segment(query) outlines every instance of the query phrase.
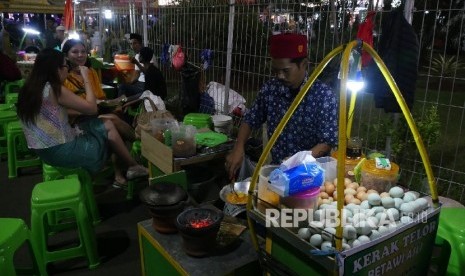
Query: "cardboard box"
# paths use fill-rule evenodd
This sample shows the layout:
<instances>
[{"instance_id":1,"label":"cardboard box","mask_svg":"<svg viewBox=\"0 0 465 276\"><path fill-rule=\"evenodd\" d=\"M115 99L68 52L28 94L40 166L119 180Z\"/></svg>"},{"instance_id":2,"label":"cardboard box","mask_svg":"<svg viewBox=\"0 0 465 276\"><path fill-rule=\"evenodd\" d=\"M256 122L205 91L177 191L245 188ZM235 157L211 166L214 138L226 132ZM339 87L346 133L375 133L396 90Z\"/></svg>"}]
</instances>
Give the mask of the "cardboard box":
<instances>
[{"instance_id":1,"label":"cardboard box","mask_svg":"<svg viewBox=\"0 0 465 276\"><path fill-rule=\"evenodd\" d=\"M173 155L172 149L161 142L152 136L152 134L142 129L141 134L141 151L143 156L150 162L157 167L163 172L167 174L174 172Z\"/></svg>"}]
</instances>

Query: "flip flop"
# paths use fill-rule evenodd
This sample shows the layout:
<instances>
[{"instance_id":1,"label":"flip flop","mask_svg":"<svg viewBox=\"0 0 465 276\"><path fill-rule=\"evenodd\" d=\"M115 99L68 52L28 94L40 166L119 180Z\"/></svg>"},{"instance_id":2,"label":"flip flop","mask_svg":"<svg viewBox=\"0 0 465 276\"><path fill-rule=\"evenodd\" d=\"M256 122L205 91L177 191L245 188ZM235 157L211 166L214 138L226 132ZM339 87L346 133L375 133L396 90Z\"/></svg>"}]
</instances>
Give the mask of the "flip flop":
<instances>
[{"instance_id":1,"label":"flip flop","mask_svg":"<svg viewBox=\"0 0 465 276\"><path fill-rule=\"evenodd\" d=\"M120 182L115 179L112 185L114 188L119 189L127 189L128 184L126 183L128 182Z\"/></svg>"}]
</instances>

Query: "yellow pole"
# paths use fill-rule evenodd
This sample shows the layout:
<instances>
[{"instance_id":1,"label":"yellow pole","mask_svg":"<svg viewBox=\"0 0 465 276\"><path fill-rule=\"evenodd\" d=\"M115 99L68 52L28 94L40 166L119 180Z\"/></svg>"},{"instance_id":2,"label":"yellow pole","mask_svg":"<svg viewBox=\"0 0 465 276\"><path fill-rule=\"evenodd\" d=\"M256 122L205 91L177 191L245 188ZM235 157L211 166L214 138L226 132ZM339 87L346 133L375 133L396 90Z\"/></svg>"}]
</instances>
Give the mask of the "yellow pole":
<instances>
[{"instance_id":1,"label":"yellow pole","mask_svg":"<svg viewBox=\"0 0 465 276\"><path fill-rule=\"evenodd\" d=\"M362 48L365 50L372 56L381 72L389 85L399 105L411 131L420 154L425 170L427 176L433 204L435 208L439 207L439 203L437 189L435 179L433 175L429 158L426 151L425 147L410 111L395 81L387 68L382 60L373 48L369 45L364 43Z\"/></svg>"},{"instance_id":2,"label":"yellow pole","mask_svg":"<svg viewBox=\"0 0 465 276\"><path fill-rule=\"evenodd\" d=\"M255 186L258 180L259 172L270 152L278 137L281 133L284 127L306 94L313 83L330 61L338 54L343 50L343 46L339 46L339 47L330 52L315 69L296 97L278 125L275 131L269 140L262 153L257 163L252 177L251 182L249 189L249 194L252 194L255 189ZM254 246L257 251L258 249L258 245L257 238L255 234L255 230L254 225L250 217L248 216L248 223L251 235L251 239ZM252 210L252 197L248 196L247 210Z\"/></svg>"}]
</instances>

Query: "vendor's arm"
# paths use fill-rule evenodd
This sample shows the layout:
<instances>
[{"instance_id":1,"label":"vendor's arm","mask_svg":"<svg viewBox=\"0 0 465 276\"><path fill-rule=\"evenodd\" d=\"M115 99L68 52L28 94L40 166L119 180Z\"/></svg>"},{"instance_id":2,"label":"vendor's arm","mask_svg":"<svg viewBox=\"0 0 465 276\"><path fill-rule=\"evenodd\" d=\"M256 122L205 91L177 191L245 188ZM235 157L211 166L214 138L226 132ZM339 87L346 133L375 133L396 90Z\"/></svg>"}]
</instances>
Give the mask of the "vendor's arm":
<instances>
[{"instance_id":1,"label":"vendor's arm","mask_svg":"<svg viewBox=\"0 0 465 276\"><path fill-rule=\"evenodd\" d=\"M329 145L325 143L320 143L311 148L312 154L312 156L316 158L328 155L332 147Z\"/></svg>"},{"instance_id":2,"label":"vendor's arm","mask_svg":"<svg viewBox=\"0 0 465 276\"><path fill-rule=\"evenodd\" d=\"M226 163L225 165L229 175L229 177L232 181L234 179L237 172L240 168L242 164L245 153L245 145L247 141L250 136L252 129L247 123L243 122L240 127L239 130L236 142L230 154L226 158Z\"/></svg>"}]
</instances>

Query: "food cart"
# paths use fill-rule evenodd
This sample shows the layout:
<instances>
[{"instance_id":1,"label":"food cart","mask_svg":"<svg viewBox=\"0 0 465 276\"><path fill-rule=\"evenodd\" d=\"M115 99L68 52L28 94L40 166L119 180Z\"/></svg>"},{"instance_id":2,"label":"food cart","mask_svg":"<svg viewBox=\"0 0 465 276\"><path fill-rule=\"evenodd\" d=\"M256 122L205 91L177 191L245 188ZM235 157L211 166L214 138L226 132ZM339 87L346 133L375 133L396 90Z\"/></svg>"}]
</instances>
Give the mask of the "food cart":
<instances>
[{"instance_id":1,"label":"food cart","mask_svg":"<svg viewBox=\"0 0 465 276\"><path fill-rule=\"evenodd\" d=\"M437 231L440 208L434 179L426 151L413 119L397 86L382 60L370 46L359 41L354 41L345 46L341 46L332 51L317 67L301 90L277 127L265 148L258 162L251 181L247 206L248 221L253 243L260 256L263 269L267 272L303 275L324 275L328 274L351 275L392 275L396 274L419 275L426 275ZM259 175L262 167L272 147L291 116L311 86L323 69L337 54L342 53L341 72L341 83L339 103L339 149L345 149L350 135L350 127L352 123L352 118L347 119L347 83L349 68L349 59L351 52L355 47L359 47L368 52L374 59L386 79L398 102L412 132L425 167L431 193L432 206L423 207L422 212L394 225L392 229L371 239L364 235L368 239L358 245L344 246L343 242L346 237L342 224L338 222L334 232L328 233L326 228L316 229L323 236L329 237L329 246L320 248L312 245L312 239L294 229L270 223L270 210L277 210L283 214L279 207L261 198L256 186L260 184ZM336 192L340 195L344 194L345 170L345 164L346 154L345 150L338 150L337 155L337 179ZM343 221L344 198L338 195L336 203L337 218L339 222ZM355 104L355 94L352 94L349 107L349 115ZM308 231L315 236L315 227L310 223Z\"/></svg>"}]
</instances>

